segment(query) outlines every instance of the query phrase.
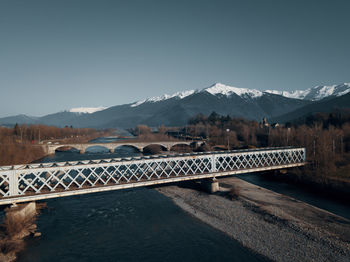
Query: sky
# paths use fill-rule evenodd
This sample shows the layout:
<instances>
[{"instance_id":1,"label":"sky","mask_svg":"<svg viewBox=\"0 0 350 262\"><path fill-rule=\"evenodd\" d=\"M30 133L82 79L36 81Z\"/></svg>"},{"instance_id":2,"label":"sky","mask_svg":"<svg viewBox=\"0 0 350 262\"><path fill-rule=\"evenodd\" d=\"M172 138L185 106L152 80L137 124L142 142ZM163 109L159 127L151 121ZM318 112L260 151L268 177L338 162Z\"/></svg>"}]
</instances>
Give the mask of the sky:
<instances>
[{"instance_id":1,"label":"sky","mask_svg":"<svg viewBox=\"0 0 350 262\"><path fill-rule=\"evenodd\" d=\"M206 88L217 82L243 88L287 90L304 89L318 85L328 85L350 82L350 1L332 0L328 1L318 0L253 0L228 1L154 0L55 0L0 0L0 117L21 114L40 116L76 107L110 106L134 102L146 98L185 90Z\"/></svg>"}]
</instances>

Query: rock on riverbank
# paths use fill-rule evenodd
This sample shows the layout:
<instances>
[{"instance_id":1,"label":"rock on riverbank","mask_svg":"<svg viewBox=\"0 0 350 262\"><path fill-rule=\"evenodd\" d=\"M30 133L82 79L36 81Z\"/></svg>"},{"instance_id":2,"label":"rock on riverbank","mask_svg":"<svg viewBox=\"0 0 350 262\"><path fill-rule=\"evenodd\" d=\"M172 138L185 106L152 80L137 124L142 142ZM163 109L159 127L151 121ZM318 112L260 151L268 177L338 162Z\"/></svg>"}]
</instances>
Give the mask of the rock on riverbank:
<instances>
[{"instance_id":1,"label":"rock on riverbank","mask_svg":"<svg viewBox=\"0 0 350 262\"><path fill-rule=\"evenodd\" d=\"M244 246L274 261L349 261L350 253L350 221L292 198L284 196L251 184L237 178L220 179L220 185L225 187L227 192L234 184L239 193L238 200L230 200L225 193L221 193L213 195L189 188L183 188L175 186L170 186L158 188L161 193L171 198L176 204L189 213L217 229L222 231L237 240Z\"/></svg>"}]
</instances>

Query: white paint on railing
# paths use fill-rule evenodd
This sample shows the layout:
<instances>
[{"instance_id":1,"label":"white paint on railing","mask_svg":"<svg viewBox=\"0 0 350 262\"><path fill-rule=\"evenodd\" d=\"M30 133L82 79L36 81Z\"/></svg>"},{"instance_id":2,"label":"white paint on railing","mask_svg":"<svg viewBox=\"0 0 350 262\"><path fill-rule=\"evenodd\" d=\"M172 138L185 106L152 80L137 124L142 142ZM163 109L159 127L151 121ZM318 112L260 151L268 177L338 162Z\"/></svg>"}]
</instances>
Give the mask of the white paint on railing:
<instances>
[{"instance_id":1,"label":"white paint on railing","mask_svg":"<svg viewBox=\"0 0 350 262\"><path fill-rule=\"evenodd\" d=\"M60 162L62 163L45 163L0 167L0 205L4 204L29 201L48 198L102 191L172 182L193 179L207 178L239 173L244 173L300 166L304 164L306 160L305 148L265 148L250 150L240 150L224 152L194 153L190 154L166 155L95 160Z\"/></svg>"}]
</instances>

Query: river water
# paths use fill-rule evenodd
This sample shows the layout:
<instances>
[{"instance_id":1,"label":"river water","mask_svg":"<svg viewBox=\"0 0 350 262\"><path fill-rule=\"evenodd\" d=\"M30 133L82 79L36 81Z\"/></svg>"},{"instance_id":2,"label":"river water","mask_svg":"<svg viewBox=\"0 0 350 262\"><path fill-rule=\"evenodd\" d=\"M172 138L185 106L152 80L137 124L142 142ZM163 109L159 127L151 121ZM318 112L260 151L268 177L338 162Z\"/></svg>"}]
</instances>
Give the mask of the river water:
<instances>
[{"instance_id":1,"label":"river water","mask_svg":"<svg viewBox=\"0 0 350 262\"><path fill-rule=\"evenodd\" d=\"M42 233L41 238L30 239L25 250L21 253L18 261L24 262L31 261L43 262L70 261L266 261L265 259L240 245L237 241L201 222L183 211L170 200L155 190L147 188L137 188L139 189L122 190L76 196L47 200L47 208L43 210L37 221L38 231ZM123 147L118 149L114 154L110 154L97 147L92 147L83 156L77 152L57 152L55 156L48 157L42 161L47 162L87 159L97 159L140 155L131 148Z\"/></svg>"},{"instance_id":2,"label":"river water","mask_svg":"<svg viewBox=\"0 0 350 262\"><path fill-rule=\"evenodd\" d=\"M137 188L139 189L122 190L91 194L47 200L47 207L38 218L38 231L42 233L42 237L29 240L26 249L21 253L18 261L23 262L28 261L49 262L66 261L168 261L266 261L264 258L241 246L238 242L221 232L214 229L183 211L170 200L155 190L148 188ZM291 196L339 215L350 219L350 210L347 204L338 202L293 185L272 180L257 174L243 174L238 177L247 181L283 194ZM84 155L77 152L57 152L55 156L46 157L42 162L48 162L133 156L141 155L138 151L127 147L118 148L115 153L111 154L105 149L97 147L91 147ZM111 142L116 138L104 138L93 142Z\"/></svg>"}]
</instances>

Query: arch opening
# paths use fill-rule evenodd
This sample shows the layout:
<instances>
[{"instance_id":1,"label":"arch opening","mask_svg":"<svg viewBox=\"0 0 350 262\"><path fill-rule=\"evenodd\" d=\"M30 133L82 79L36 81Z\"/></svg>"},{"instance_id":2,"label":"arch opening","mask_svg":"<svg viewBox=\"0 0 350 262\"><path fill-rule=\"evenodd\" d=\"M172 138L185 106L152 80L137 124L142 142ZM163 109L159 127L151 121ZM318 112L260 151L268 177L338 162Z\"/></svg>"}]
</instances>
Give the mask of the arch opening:
<instances>
[{"instance_id":1,"label":"arch opening","mask_svg":"<svg viewBox=\"0 0 350 262\"><path fill-rule=\"evenodd\" d=\"M55 153L58 152L78 152L80 151L76 148L71 146L61 146L55 149Z\"/></svg>"},{"instance_id":2,"label":"arch opening","mask_svg":"<svg viewBox=\"0 0 350 262\"><path fill-rule=\"evenodd\" d=\"M140 149L135 146L131 145L123 145L119 146L114 149L114 153L117 154L121 156L127 156L134 155L136 156L141 154L141 153Z\"/></svg>"},{"instance_id":3,"label":"arch opening","mask_svg":"<svg viewBox=\"0 0 350 262\"><path fill-rule=\"evenodd\" d=\"M90 146L85 149L85 152L88 153L109 153L109 149L106 147L97 145L95 146Z\"/></svg>"},{"instance_id":4,"label":"arch opening","mask_svg":"<svg viewBox=\"0 0 350 262\"><path fill-rule=\"evenodd\" d=\"M167 149L164 145L158 144L151 144L143 148L143 153L147 155L148 154L161 154L162 152L166 152L167 150Z\"/></svg>"}]
</instances>

